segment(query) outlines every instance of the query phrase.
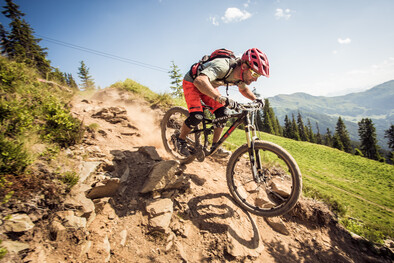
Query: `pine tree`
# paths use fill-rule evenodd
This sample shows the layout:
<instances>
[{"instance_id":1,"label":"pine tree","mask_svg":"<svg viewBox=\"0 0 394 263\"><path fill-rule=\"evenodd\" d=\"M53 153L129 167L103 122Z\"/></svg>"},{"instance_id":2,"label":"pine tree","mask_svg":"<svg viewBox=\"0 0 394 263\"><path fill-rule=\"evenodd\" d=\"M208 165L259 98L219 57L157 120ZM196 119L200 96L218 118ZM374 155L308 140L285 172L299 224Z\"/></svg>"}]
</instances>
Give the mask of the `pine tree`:
<instances>
[{"instance_id":1,"label":"pine tree","mask_svg":"<svg viewBox=\"0 0 394 263\"><path fill-rule=\"evenodd\" d=\"M297 123L300 137L302 141L308 141L308 137L305 126L304 125L301 114L299 113L298 112Z\"/></svg>"},{"instance_id":2,"label":"pine tree","mask_svg":"<svg viewBox=\"0 0 394 263\"><path fill-rule=\"evenodd\" d=\"M285 115L284 123L283 136L287 138L293 138L291 137L292 133L292 125L287 115Z\"/></svg>"},{"instance_id":3,"label":"pine tree","mask_svg":"<svg viewBox=\"0 0 394 263\"><path fill-rule=\"evenodd\" d=\"M292 114L292 135L291 133L292 139L299 141L301 140L297 124L295 120L294 114Z\"/></svg>"},{"instance_id":4,"label":"pine tree","mask_svg":"<svg viewBox=\"0 0 394 263\"><path fill-rule=\"evenodd\" d=\"M182 77L182 73L181 75L180 70L177 65L176 66L173 60L172 62L171 69L168 73L170 74L171 82L172 86L169 87L173 90L172 95L175 97L182 98L183 96Z\"/></svg>"},{"instance_id":5,"label":"pine tree","mask_svg":"<svg viewBox=\"0 0 394 263\"><path fill-rule=\"evenodd\" d=\"M265 101L263 109L263 128L262 130L268 133L269 133L280 136L281 134L281 128L278 120L272 107L271 107L268 99L263 100Z\"/></svg>"},{"instance_id":6,"label":"pine tree","mask_svg":"<svg viewBox=\"0 0 394 263\"><path fill-rule=\"evenodd\" d=\"M344 151L344 146L339 135L336 132L333 137L332 147L342 151Z\"/></svg>"},{"instance_id":7,"label":"pine tree","mask_svg":"<svg viewBox=\"0 0 394 263\"><path fill-rule=\"evenodd\" d=\"M389 129L385 131L385 135L384 137L388 139L388 145L391 150L391 151L388 157L390 158L391 163L394 163L394 125L391 125L390 129Z\"/></svg>"},{"instance_id":8,"label":"pine tree","mask_svg":"<svg viewBox=\"0 0 394 263\"><path fill-rule=\"evenodd\" d=\"M394 151L394 125L392 124L389 129L385 131L385 135L384 137L388 139L388 145L391 150Z\"/></svg>"},{"instance_id":9,"label":"pine tree","mask_svg":"<svg viewBox=\"0 0 394 263\"><path fill-rule=\"evenodd\" d=\"M70 74L66 73L64 73L67 85L71 88L77 90L78 90L78 86L71 73Z\"/></svg>"},{"instance_id":10,"label":"pine tree","mask_svg":"<svg viewBox=\"0 0 394 263\"><path fill-rule=\"evenodd\" d=\"M56 82L59 84L63 85L67 84L66 81L66 79L64 75L58 68L54 68L48 75L48 80Z\"/></svg>"},{"instance_id":11,"label":"pine tree","mask_svg":"<svg viewBox=\"0 0 394 263\"><path fill-rule=\"evenodd\" d=\"M311 123L309 117L308 120L307 127L308 141L309 141L313 143L316 143L316 140L315 135L313 131Z\"/></svg>"},{"instance_id":12,"label":"pine tree","mask_svg":"<svg viewBox=\"0 0 394 263\"><path fill-rule=\"evenodd\" d=\"M339 117L337 123L336 127L336 131L334 135L334 144L337 136L338 140L339 139L342 145L343 149L343 151L350 153L352 151L350 141L349 135L345 125L341 117ZM334 146L336 145L333 146L336 148L338 148Z\"/></svg>"},{"instance_id":13,"label":"pine tree","mask_svg":"<svg viewBox=\"0 0 394 263\"><path fill-rule=\"evenodd\" d=\"M265 99L265 103L263 109L263 131L271 134L275 134L274 124L272 119L271 118L270 106L269 101L268 99Z\"/></svg>"},{"instance_id":14,"label":"pine tree","mask_svg":"<svg viewBox=\"0 0 394 263\"><path fill-rule=\"evenodd\" d=\"M278 130L276 135L281 136L283 136L283 127L281 126L277 117L275 117L275 126L276 126Z\"/></svg>"},{"instance_id":15,"label":"pine tree","mask_svg":"<svg viewBox=\"0 0 394 263\"><path fill-rule=\"evenodd\" d=\"M261 109L257 111L256 122L257 129L260 131L263 131L263 109L262 111Z\"/></svg>"},{"instance_id":16,"label":"pine tree","mask_svg":"<svg viewBox=\"0 0 394 263\"><path fill-rule=\"evenodd\" d=\"M92 78L90 74L89 76L89 67L88 69L84 62L85 61L80 61L81 66L77 69L79 70L78 74L82 82L82 87L86 90L91 90L95 88L93 79Z\"/></svg>"},{"instance_id":17,"label":"pine tree","mask_svg":"<svg viewBox=\"0 0 394 263\"><path fill-rule=\"evenodd\" d=\"M316 143L319 144L323 144L323 139L321 133L320 135L320 131L319 126L317 121L316 123L316 127L317 131L316 138Z\"/></svg>"},{"instance_id":18,"label":"pine tree","mask_svg":"<svg viewBox=\"0 0 394 263\"><path fill-rule=\"evenodd\" d=\"M0 39L1 53L2 55L6 55L6 54L5 50L9 48L9 42L7 38L7 34L6 30L5 30L3 25L0 22Z\"/></svg>"},{"instance_id":19,"label":"pine tree","mask_svg":"<svg viewBox=\"0 0 394 263\"><path fill-rule=\"evenodd\" d=\"M3 27L1 34L2 50L2 54L6 55L9 58L18 62L22 62L30 66L34 67L44 76L51 71L50 63L46 58L47 53L45 52L46 48L42 48L38 45L41 39L38 39L33 36L34 32L28 23L21 17L26 15L19 10L19 6L12 2L12 0L6 0L7 5L2 7L5 9L2 13L11 20L9 26L11 31L6 33Z\"/></svg>"},{"instance_id":20,"label":"pine tree","mask_svg":"<svg viewBox=\"0 0 394 263\"><path fill-rule=\"evenodd\" d=\"M376 160L380 160L379 147L377 146L376 131L371 119L367 118L363 118L358 124L359 128L358 131L360 138L361 145L360 147L362 152L364 156L370 159Z\"/></svg>"},{"instance_id":21,"label":"pine tree","mask_svg":"<svg viewBox=\"0 0 394 263\"><path fill-rule=\"evenodd\" d=\"M325 141L325 145L331 147L333 147L333 140L331 132L329 128L327 128L325 136L324 135Z\"/></svg>"}]
</instances>

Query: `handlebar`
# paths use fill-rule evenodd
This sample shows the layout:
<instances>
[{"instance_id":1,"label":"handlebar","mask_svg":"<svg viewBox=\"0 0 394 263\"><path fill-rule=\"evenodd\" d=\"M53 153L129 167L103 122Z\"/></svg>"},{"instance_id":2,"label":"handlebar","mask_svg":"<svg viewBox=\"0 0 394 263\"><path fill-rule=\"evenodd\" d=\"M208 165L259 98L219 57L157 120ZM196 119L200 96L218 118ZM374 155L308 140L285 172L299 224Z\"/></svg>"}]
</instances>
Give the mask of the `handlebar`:
<instances>
[{"instance_id":1,"label":"handlebar","mask_svg":"<svg viewBox=\"0 0 394 263\"><path fill-rule=\"evenodd\" d=\"M237 102L237 107L233 110L240 111L246 110L248 111L252 111L262 109L262 104L256 102L240 103Z\"/></svg>"}]
</instances>

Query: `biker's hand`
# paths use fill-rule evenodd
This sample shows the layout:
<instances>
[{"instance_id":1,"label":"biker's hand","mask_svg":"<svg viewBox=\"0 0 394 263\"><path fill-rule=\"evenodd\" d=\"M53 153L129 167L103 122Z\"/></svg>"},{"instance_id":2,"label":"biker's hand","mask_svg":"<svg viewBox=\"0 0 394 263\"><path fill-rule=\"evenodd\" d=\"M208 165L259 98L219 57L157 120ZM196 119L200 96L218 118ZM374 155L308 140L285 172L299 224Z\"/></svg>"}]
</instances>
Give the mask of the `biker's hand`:
<instances>
[{"instance_id":1,"label":"biker's hand","mask_svg":"<svg viewBox=\"0 0 394 263\"><path fill-rule=\"evenodd\" d=\"M256 99L252 102L260 104L261 108L265 108L264 107L265 104L263 99L258 98Z\"/></svg>"},{"instance_id":2,"label":"biker's hand","mask_svg":"<svg viewBox=\"0 0 394 263\"><path fill-rule=\"evenodd\" d=\"M223 104L230 109L236 109L238 105L239 104L235 101L227 97L222 96L219 98L219 102Z\"/></svg>"}]
</instances>

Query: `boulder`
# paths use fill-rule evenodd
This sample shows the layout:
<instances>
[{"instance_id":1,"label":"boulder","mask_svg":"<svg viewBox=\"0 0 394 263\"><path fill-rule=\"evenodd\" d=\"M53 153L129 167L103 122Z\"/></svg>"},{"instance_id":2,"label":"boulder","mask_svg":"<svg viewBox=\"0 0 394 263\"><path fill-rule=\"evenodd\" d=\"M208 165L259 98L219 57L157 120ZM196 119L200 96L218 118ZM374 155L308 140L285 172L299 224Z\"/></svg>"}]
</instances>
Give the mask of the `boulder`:
<instances>
[{"instance_id":1,"label":"boulder","mask_svg":"<svg viewBox=\"0 0 394 263\"><path fill-rule=\"evenodd\" d=\"M156 161L160 161L162 160L158 153L157 152L155 147L151 146L150 146L139 147L138 151L146 155L151 159Z\"/></svg>"},{"instance_id":2,"label":"boulder","mask_svg":"<svg viewBox=\"0 0 394 263\"><path fill-rule=\"evenodd\" d=\"M7 249L8 252L18 253L21 251L26 250L30 248L29 244L24 243L17 241L6 240L8 241L2 241L1 246L2 246Z\"/></svg>"},{"instance_id":3,"label":"boulder","mask_svg":"<svg viewBox=\"0 0 394 263\"><path fill-rule=\"evenodd\" d=\"M290 233L283 221L282 221L280 217L266 217L265 220L271 227L272 229L281 234L285 235L289 235Z\"/></svg>"},{"instance_id":4,"label":"boulder","mask_svg":"<svg viewBox=\"0 0 394 263\"><path fill-rule=\"evenodd\" d=\"M86 218L76 216L73 211L69 210L70 211L62 211L56 212L57 217L58 216L62 223L62 225L66 227L67 228L79 229L80 228L86 228L87 222Z\"/></svg>"},{"instance_id":5,"label":"boulder","mask_svg":"<svg viewBox=\"0 0 394 263\"><path fill-rule=\"evenodd\" d=\"M90 223L95 217L95 208L94 204L91 199L87 198L85 194L85 193L90 187L86 185L82 184L81 185L73 187L69 194L66 198L64 204L67 209L69 209L74 210L76 215L79 216L86 218Z\"/></svg>"},{"instance_id":6,"label":"boulder","mask_svg":"<svg viewBox=\"0 0 394 263\"><path fill-rule=\"evenodd\" d=\"M167 199L159 199L148 202L146 206L146 211L148 212L149 216L149 227L151 230L158 231L166 233L169 232L169 227L171 220L171 219L173 212L173 203L171 199L165 198Z\"/></svg>"},{"instance_id":7,"label":"boulder","mask_svg":"<svg viewBox=\"0 0 394 263\"><path fill-rule=\"evenodd\" d=\"M31 229L35 226L33 222L31 220L28 215L24 214L12 214L9 219L5 220L4 224L4 228L5 232L23 232L27 231Z\"/></svg>"},{"instance_id":8,"label":"boulder","mask_svg":"<svg viewBox=\"0 0 394 263\"><path fill-rule=\"evenodd\" d=\"M171 160L166 161L162 161L154 165L151 170L145 183L142 188L141 193L146 193L154 191L159 191L167 189L177 189L185 187L189 182L189 178L183 175L181 171L179 161Z\"/></svg>"},{"instance_id":9,"label":"boulder","mask_svg":"<svg viewBox=\"0 0 394 263\"><path fill-rule=\"evenodd\" d=\"M118 178L111 178L107 180L102 182L101 185L96 186L91 189L86 196L91 199L94 199L106 197L110 197L114 196L117 192L120 186L120 179Z\"/></svg>"}]
</instances>

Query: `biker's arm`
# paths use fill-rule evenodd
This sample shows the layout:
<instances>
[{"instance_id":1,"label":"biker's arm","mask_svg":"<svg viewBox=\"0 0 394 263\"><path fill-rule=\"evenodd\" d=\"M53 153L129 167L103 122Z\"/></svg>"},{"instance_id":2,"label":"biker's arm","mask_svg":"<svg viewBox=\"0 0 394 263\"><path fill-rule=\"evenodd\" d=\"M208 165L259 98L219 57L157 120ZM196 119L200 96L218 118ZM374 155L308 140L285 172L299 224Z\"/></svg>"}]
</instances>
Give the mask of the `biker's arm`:
<instances>
[{"instance_id":1,"label":"biker's arm","mask_svg":"<svg viewBox=\"0 0 394 263\"><path fill-rule=\"evenodd\" d=\"M209 76L203 75L205 74L200 74L200 75L196 77L193 83L197 88L199 91L208 96L216 100L217 102L221 95L218 90L213 87L208 77Z\"/></svg>"},{"instance_id":2,"label":"biker's arm","mask_svg":"<svg viewBox=\"0 0 394 263\"><path fill-rule=\"evenodd\" d=\"M244 85L245 86L238 86L239 90L240 93L245 97L253 101L256 100L256 96L253 93L248 86Z\"/></svg>"}]
</instances>

